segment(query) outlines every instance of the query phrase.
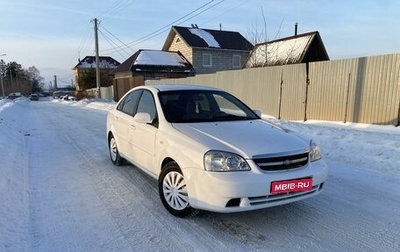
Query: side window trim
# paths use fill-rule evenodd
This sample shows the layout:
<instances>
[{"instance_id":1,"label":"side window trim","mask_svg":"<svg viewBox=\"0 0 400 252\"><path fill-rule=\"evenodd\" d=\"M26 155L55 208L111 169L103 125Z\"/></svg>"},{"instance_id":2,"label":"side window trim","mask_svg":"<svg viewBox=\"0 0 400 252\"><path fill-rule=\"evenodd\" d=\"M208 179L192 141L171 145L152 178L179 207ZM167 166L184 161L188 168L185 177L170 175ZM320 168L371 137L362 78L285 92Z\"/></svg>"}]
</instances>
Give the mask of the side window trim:
<instances>
[{"instance_id":1,"label":"side window trim","mask_svg":"<svg viewBox=\"0 0 400 252\"><path fill-rule=\"evenodd\" d=\"M124 98L118 106L117 109L118 110L123 113L130 115L130 116L134 116L136 113L137 108L139 100L142 95L143 91L141 88L140 90L136 90L131 92L126 96ZM124 106L125 106L127 101L129 101L129 98L133 98L132 97L136 96L138 97L134 100L133 101L132 111L129 111L131 112L124 111Z\"/></svg>"}]
</instances>

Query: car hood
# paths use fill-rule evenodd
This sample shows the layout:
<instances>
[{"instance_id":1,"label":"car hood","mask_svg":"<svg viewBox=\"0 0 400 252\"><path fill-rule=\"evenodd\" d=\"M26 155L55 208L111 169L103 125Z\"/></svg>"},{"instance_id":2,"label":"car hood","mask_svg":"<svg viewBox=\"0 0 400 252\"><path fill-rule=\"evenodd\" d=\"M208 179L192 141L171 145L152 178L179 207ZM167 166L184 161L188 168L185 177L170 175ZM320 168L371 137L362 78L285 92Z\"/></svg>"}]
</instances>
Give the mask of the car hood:
<instances>
[{"instance_id":1,"label":"car hood","mask_svg":"<svg viewBox=\"0 0 400 252\"><path fill-rule=\"evenodd\" d=\"M280 154L307 151L309 148L309 141L288 130L262 120L250 120L248 121L234 121L224 122L202 123L174 124L174 127L181 132L209 149L220 150L238 153L244 157L250 159L259 156L265 156L273 154Z\"/></svg>"}]
</instances>

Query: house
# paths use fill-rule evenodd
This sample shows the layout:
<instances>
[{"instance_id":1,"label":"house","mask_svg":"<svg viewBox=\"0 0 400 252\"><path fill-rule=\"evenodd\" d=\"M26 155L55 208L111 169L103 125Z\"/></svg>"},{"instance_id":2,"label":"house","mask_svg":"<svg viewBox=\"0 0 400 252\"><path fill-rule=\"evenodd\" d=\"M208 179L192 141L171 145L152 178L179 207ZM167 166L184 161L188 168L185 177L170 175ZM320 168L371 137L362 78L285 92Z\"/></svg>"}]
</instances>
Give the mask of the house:
<instances>
[{"instance_id":1,"label":"house","mask_svg":"<svg viewBox=\"0 0 400 252\"><path fill-rule=\"evenodd\" d=\"M214 73L218 71L241 69L247 58L253 46L251 43L238 32L218 30L200 29L196 24L191 27L187 27L173 26L172 27L162 48L165 51L178 51L183 54L186 59L192 64L197 74Z\"/></svg>"},{"instance_id":2,"label":"house","mask_svg":"<svg viewBox=\"0 0 400 252\"><path fill-rule=\"evenodd\" d=\"M150 80L170 78L180 78L194 76L195 72L189 61L179 52L155 50L149 50L141 49L134 54L111 72L114 77L114 100L119 100L120 97L130 89L140 85L144 85L145 80Z\"/></svg>"},{"instance_id":3,"label":"house","mask_svg":"<svg viewBox=\"0 0 400 252\"><path fill-rule=\"evenodd\" d=\"M255 45L248 58L245 64L245 68L268 66L272 66L303 63L330 60L321 38L318 32L314 31L289 37L271 41Z\"/></svg>"},{"instance_id":4,"label":"house","mask_svg":"<svg viewBox=\"0 0 400 252\"><path fill-rule=\"evenodd\" d=\"M76 86L76 90L81 90L93 88L97 87L96 76L96 56L86 56L83 60L79 60L78 64L73 68L74 72ZM111 57L107 56L100 56L99 59L100 78L100 82L102 87L106 87L112 85L112 79L109 73L121 64Z\"/></svg>"}]
</instances>

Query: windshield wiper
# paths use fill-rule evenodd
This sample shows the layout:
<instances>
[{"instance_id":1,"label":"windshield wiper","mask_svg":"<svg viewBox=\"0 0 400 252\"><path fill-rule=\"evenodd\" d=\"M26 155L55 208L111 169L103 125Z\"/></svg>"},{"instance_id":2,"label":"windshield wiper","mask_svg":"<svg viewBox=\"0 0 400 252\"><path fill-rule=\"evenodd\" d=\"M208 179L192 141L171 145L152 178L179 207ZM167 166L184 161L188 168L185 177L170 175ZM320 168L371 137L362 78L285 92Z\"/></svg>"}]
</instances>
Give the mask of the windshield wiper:
<instances>
[{"instance_id":1,"label":"windshield wiper","mask_svg":"<svg viewBox=\"0 0 400 252\"><path fill-rule=\"evenodd\" d=\"M246 116L239 116L231 114L218 114L211 117L213 118L211 119L216 120L228 121L231 120L245 120L252 119Z\"/></svg>"}]
</instances>

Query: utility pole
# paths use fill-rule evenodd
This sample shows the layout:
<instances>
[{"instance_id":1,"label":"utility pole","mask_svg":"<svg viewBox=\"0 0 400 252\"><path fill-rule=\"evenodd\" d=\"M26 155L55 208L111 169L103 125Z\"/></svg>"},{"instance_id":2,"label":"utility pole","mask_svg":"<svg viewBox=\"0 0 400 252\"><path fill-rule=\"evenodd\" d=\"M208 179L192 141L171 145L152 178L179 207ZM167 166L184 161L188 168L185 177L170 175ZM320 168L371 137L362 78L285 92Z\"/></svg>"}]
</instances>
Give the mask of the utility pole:
<instances>
[{"instance_id":1,"label":"utility pole","mask_svg":"<svg viewBox=\"0 0 400 252\"><path fill-rule=\"evenodd\" d=\"M0 65L0 81L2 92L2 96L4 99L5 95L3 80L3 67L4 66Z\"/></svg>"},{"instance_id":2,"label":"utility pole","mask_svg":"<svg viewBox=\"0 0 400 252\"><path fill-rule=\"evenodd\" d=\"M54 75L54 89L56 92L58 88L57 85L57 77L58 76Z\"/></svg>"},{"instance_id":3,"label":"utility pole","mask_svg":"<svg viewBox=\"0 0 400 252\"><path fill-rule=\"evenodd\" d=\"M11 89L14 93L14 88L16 87L13 87L13 78L12 71L12 67L9 67L10 75L10 82L12 89Z\"/></svg>"},{"instance_id":4,"label":"utility pole","mask_svg":"<svg viewBox=\"0 0 400 252\"><path fill-rule=\"evenodd\" d=\"M97 94L97 98L101 98L100 87L101 87L100 76L99 59L99 53L98 36L98 21L96 17L94 20L94 22L95 42L96 63L96 76Z\"/></svg>"},{"instance_id":5,"label":"utility pole","mask_svg":"<svg viewBox=\"0 0 400 252\"><path fill-rule=\"evenodd\" d=\"M0 68L0 81L2 92L2 96L4 99L5 95L4 87L3 78L3 70L4 72L3 65L3 61L1 61ZM4 56L7 54L1 54L0 56Z\"/></svg>"}]
</instances>

